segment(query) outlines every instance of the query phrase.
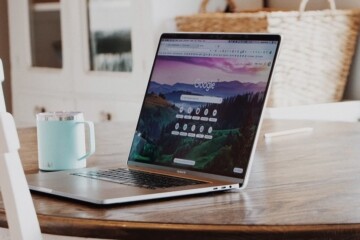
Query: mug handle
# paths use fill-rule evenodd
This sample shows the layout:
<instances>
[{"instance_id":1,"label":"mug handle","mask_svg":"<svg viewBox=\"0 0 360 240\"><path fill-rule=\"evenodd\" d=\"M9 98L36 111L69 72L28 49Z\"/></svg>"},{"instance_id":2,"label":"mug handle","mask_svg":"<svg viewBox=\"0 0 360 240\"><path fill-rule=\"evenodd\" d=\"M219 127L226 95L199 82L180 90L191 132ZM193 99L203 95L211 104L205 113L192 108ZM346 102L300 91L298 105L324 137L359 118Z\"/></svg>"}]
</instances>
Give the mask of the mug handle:
<instances>
[{"instance_id":1,"label":"mug handle","mask_svg":"<svg viewBox=\"0 0 360 240\"><path fill-rule=\"evenodd\" d=\"M78 159L78 160L82 160L93 154L95 151L95 138L94 123L90 121L85 121L83 122L78 122L78 124L85 124L85 126L87 126L89 130L89 145L90 149L89 150L85 155Z\"/></svg>"}]
</instances>

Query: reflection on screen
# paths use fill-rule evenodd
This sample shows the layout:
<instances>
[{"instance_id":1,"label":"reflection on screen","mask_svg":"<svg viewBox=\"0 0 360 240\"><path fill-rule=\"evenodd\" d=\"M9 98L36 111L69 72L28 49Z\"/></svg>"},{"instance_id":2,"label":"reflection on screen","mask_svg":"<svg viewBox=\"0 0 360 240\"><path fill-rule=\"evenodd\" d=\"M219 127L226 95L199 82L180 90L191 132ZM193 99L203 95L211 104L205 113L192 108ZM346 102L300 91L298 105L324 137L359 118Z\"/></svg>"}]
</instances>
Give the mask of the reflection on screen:
<instances>
[{"instance_id":1,"label":"reflection on screen","mask_svg":"<svg viewBox=\"0 0 360 240\"><path fill-rule=\"evenodd\" d=\"M149 163L241 178L245 172L249 159L263 104L270 73L278 42L270 41L214 40L175 39L163 39L160 45L142 109L130 154L130 161Z\"/></svg>"}]
</instances>

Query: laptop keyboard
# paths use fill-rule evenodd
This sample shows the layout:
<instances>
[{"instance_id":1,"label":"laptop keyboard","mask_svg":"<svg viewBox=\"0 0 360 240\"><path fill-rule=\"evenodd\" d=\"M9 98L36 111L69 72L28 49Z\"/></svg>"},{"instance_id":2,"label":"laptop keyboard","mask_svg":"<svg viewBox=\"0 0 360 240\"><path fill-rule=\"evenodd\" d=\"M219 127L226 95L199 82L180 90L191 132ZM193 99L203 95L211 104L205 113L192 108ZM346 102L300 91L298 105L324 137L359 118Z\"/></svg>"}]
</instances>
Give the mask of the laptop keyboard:
<instances>
[{"instance_id":1,"label":"laptop keyboard","mask_svg":"<svg viewBox=\"0 0 360 240\"><path fill-rule=\"evenodd\" d=\"M73 175L85 177L102 180L132 186L140 187L150 189L166 188L193 185L207 183L205 182L196 180L180 178L178 177L157 174L134 170L119 168L113 169L90 171L86 172L71 173Z\"/></svg>"}]
</instances>

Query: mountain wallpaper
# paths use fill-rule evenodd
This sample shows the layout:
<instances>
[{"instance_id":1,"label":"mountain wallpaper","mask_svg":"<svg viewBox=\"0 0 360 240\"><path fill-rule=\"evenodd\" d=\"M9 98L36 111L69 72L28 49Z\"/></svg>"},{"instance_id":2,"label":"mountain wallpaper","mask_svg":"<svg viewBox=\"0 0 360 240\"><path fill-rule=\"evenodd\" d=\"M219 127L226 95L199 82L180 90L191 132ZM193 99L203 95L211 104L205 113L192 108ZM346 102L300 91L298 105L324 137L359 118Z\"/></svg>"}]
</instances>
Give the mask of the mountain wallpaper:
<instances>
[{"instance_id":1,"label":"mountain wallpaper","mask_svg":"<svg viewBox=\"0 0 360 240\"><path fill-rule=\"evenodd\" d=\"M246 170L264 101L269 71L267 68L249 67L249 65L233 58L214 58L166 57L158 56L156 60L152 75L145 98L130 153L130 160L147 163L153 163L166 166L175 166L180 168L242 178ZM223 100L217 103L186 100L180 98L184 96L196 96L215 97ZM180 164L173 159L182 159L189 160L193 164Z\"/></svg>"}]
</instances>

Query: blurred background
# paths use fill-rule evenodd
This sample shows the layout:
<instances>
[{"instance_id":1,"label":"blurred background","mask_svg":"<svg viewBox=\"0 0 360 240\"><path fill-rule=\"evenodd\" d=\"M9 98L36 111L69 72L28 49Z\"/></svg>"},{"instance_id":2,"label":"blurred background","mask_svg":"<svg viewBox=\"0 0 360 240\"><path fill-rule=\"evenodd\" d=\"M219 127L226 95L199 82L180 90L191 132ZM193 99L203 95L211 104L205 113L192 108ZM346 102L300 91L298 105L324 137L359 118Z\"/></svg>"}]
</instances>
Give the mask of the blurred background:
<instances>
[{"instance_id":1,"label":"blurred background","mask_svg":"<svg viewBox=\"0 0 360 240\"><path fill-rule=\"evenodd\" d=\"M97 122L110 121L136 121L151 68L160 33L177 31L175 17L198 13L201 0L8 0L0 0L0 56L4 64L6 80L4 87L8 108L14 115L18 126L35 126L35 113L47 111L72 110L83 111L87 119ZM236 0L239 10L258 10L265 7L281 10L299 10L300 0ZM348 79L343 100L360 100L360 91L359 54L356 50ZM210 0L207 7L208 12L223 11L226 7L226 0ZM360 8L360 1L348 0L337 0L336 4L339 9L353 9ZM306 10L327 9L328 0L310 0Z\"/></svg>"}]
</instances>

